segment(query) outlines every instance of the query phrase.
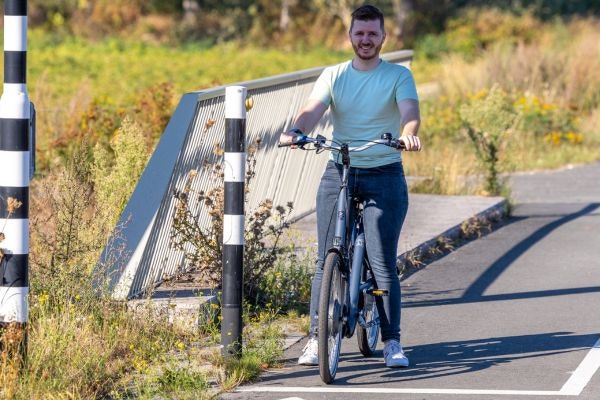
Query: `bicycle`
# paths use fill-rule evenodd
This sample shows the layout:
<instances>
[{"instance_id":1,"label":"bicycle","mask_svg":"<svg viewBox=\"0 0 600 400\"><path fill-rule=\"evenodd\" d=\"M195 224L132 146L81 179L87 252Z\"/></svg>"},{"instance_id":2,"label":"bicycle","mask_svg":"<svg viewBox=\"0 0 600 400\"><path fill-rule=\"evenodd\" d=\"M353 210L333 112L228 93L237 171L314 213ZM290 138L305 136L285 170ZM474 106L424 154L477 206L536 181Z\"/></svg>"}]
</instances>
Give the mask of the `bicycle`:
<instances>
[{"instance_id":1,"label":"bicycle","mask_svg":"<svg viewBox=\"0 0 600 400\"><path fill-rule=\"evenodd\" d=\"M327 384L334 382L339 360L342 337L351 338L356 330L360 352L367 358L373 354L377 346L379 334L379 317L375 297L388 295L387 291L377 289L376 284L366 252L364 231L362 222L363 204L356 198L348 199L347 185L350 165L350 153L362 151L376 145L385 145L398 149L404 149L404 144L387 133L383 134L379 140L366 141L362 146L354 147L329 141L323 135L318 135L314 138L298 133L285 132L280 135L279 147L292 146L305 150L304 145L312 144L317 153L327 150L338 152L342 157L342 178L337 202L336 217L333 245L327 252L323 267L323 275L320 292L318 315L327 317L318 319L318 347L319 369L322 381Z\"/></svg>"}]
</instances>

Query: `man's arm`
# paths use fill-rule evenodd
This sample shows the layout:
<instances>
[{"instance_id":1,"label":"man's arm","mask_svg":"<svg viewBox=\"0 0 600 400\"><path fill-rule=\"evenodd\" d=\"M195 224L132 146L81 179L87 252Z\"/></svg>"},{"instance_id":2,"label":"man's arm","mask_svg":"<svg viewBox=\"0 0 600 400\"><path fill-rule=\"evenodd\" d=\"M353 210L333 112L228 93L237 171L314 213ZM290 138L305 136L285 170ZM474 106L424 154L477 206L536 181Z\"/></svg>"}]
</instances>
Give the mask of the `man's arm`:
<instances>
[{"instance_id":1,"label":"man's arm","mask_svg":"<svg viewBox=\"0 0 600 400\"><path fill-rule=\"evenodd\" d=\"M310 133L312 131L324 114L328 107L328 106L318 100L309 100L303 108L298 114L295 120L293 127L299 129L306 134Z\"/></svg>"},{"instance_id":2,"label":"man's arm","mask_svg":"<svg viewBox=\"0 0 600 400\"><path fill-rule=\"evenodd\" d=\"M420 118L419 101L412 99L404 99L397 103L402 119L401 123L402 129L402 133L400 139L405 145L405 150L410 151L417 151L421 150L421 142L417 135L420 125Z\"/></svg>"}]
</instances>

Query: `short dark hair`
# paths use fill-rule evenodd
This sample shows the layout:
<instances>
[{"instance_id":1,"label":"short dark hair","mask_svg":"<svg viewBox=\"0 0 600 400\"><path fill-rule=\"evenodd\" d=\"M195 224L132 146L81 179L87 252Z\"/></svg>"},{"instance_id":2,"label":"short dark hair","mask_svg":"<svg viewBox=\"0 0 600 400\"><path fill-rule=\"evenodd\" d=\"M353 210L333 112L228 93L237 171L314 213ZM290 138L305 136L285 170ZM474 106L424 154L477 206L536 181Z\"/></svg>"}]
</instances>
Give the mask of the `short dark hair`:
<instances>
[{"instance_id":1,"label":"short dark hair","mask_svg":"<svg viewBox=\"0 0 600 400\"><path fill-rule=\"evenodd\" d=\"M352 19L350 29L351 32L355 20L366 21L375 20L379 20L381 27L382 31L384 31L384 18L383 14L377 7L370 5L363 5L355 10L351 15Z\"/></svg>"}]
</instances>

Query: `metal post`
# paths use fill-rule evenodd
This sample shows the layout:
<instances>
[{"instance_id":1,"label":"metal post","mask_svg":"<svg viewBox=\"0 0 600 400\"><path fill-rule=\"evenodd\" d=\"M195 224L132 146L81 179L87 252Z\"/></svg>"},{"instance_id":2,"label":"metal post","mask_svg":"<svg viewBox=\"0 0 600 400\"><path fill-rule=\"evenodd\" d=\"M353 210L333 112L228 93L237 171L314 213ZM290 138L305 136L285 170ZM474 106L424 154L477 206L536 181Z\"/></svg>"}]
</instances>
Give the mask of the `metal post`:
<instances>
[{"instance_id":1,"label":"metal post","mask_svg":"<svg viewBox=\"0 0 600 400\"><path fill-rule=\"evenodd\" d=\"M221 332L222 354L226 357L240 357L242 348L242 320L243 274L244 230L244 197L245 163L246 159L245 146L246 108L245 110L246 87L238 86L226 87L225 98L225 108L226 128L224 162L224 208L223 231L223 248L222 321Z\"/></svg>"},{"instance_id":2,"label":"metal post","mask_svg":"<svg viewBox=\"0 0 600 400\"><path fill-rule=\"evenodd\" d=\"M0 102L0 264L2 273L0 285L0 328L5 328L11 325L23 328L23 343L25 343L25 329L28 317L27 299L28 295L29 211L30 151L30 101L28 97L26 84L27 16L27 0L4 0L4 80L3 91Z\"/></svg>"}]
</instances>

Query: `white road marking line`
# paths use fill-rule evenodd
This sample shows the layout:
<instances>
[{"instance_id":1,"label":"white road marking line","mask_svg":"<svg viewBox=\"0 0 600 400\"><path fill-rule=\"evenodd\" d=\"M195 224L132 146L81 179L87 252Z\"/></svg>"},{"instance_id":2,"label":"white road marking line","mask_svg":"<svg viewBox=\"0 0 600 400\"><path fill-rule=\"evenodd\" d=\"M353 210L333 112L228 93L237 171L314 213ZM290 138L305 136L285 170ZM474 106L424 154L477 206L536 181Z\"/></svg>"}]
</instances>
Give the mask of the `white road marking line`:
<instances>
[{"instance_id":1,"label":"white road marking line","mask_svg":"<svg viewBox=\"0 0 600 400\"><path fill-rule=\"evenodd\" d=\"M255 392L288 393L353 393L386 394L457 394L480 395L508 395L513 396L520 395L543 396L556 396L561 395L570 396L573 394L565 394L558 391L511 390L459 389L398 388L380 388L358 387L347 388L338 386L334 387L272 387L258 386L256 387L240 388L235 391L240 392Z\"/></svg>"},{"instance_id":2,"label":"white road marking line","mask_svg":"<svg viewBox=\"0 0 600 400\"><path fill-rule=\"evenodd\" d=\"M570 395L579 395L596 372L600 367L600 338L597 341L580 364L560 390L561 394Z\"/></svg>"},{"instance_id":3,"label":"white road marking line","mask_svg":"<svg viewBox=\"0 0 600 400\"><path fill-rule=\"evenodd\" d=\"M475 389L442 389L420 388L391 388L347 387L294 387L260 386L238 388L235 392L260 392L283 393L359 393L382 394L436 394L477 395L538 396L579 396L600 367L600 339L598 339L568 380L559 391L527 390L497 390ZM300 400L302 399L293 397L281 400Z\"/></svg>"}]
</instances>

